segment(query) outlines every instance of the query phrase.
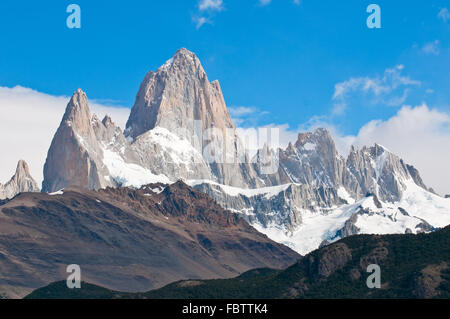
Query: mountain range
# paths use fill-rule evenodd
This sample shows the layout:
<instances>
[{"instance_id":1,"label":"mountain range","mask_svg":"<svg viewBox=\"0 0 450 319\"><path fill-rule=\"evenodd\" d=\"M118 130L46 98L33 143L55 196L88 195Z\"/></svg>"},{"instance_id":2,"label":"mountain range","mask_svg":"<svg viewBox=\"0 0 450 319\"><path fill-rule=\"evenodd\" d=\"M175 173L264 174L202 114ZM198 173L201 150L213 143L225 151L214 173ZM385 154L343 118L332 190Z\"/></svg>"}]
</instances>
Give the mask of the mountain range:
<instances>
[{"instance_id":1,"label":"mountain range","mask_svg":"<svg viewBox=\"0 0 450 319\"><path fill-rule=\"evenodd\" d=\"M147 73L140 87L125 130L116 126L107 115L101 122L95 114L91 114L87 95L80 89L75 92L68 106L50 147L44 169L43 192L56 192L69 186L77 186L95 190L107 187L138 187L150 183L173 183L180 179L209 195L225 208L242 215L250 224L276 241L288 245L301 254L305 254L323 245L352 234L371 233L385 234L427 232L450 224L450 201L436 194L424 184L418 171L383 146L377 145L360 149L353 147L346 158L339 154L332 137L326 129L318 129L313 132L300 133L296 142L284 148L271 147L273 141L258 135L260 144L265 146L251 158L237 132L229 113L218 81L210 82L196 54L185 49L181 49L156 71Z\"/></svg>"}]
</instances>

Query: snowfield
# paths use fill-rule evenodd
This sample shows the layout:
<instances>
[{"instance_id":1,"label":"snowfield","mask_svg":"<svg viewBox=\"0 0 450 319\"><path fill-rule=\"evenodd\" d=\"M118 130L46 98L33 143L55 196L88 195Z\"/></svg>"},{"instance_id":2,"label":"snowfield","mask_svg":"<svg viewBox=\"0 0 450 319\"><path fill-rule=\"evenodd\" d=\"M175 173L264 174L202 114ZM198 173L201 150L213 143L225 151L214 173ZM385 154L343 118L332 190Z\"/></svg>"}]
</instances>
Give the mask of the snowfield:
<instances>
[{"instance_id":1,"label":"snowfield","mask_svg":"<svg viewBox=\"0 0 450 319\"><path fill-rule=\"evenodd\" d=\"M159 145L163 150L162 154L166 154L171 158L166 158L166 160L178 165L184 165L187 167L200 163L205 163L202 154L195 148L192 145L188 140L184 139L164 128L160 127L156 127L139 137L141 143L142 143L150 148L155 145Z\"/></svg>"},{"instance_id":2,"label":"snowfield","mask_svg":"<svg viewBox=\"0 0 450 319\"><path fill-rule=\"evenodd\" d=\"M302 224L293 232L287 231L285 227L273 224L266 228L259 224L252 224L255 228L273 240L287 245L299 253L304 255L318 248L324 241L333 242L342 238L336 235L339 230L343 228L347 220L362 208L370 213L358 214L355 225L359 230L358 234L403 234L407 232L418 233L420 229L415 228L425 221L435 228L442 228L450 224L450 199L446 199L431 193L418 186L412 181L406 181L407 188L399 202L393 203L387 203L381 202L383 208L376 208L373 196L364 198L354 203L337 208L328 213L306 211L302 210ZM340 196L347 197L346 191L342 187ZM402 213L399 207L406 211L408 215Z\"/></svg>"}]
</instances>

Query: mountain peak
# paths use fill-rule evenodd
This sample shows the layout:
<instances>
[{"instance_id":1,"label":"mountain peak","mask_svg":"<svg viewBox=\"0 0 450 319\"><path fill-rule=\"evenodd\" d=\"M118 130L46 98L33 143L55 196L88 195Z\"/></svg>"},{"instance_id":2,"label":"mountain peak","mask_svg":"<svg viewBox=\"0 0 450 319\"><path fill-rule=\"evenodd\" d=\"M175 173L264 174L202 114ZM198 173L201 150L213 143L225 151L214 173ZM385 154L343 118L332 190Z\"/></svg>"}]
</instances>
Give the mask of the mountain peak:
<instances>
[{"instance_id":1,"label":"mountain peak","mask_svg":"<svg viewBox=\"0 0 450 319\"><path fill-rule=\"evenodd\" d=\"M226 107L222 92L218 80L210 83L200 61L194 53L182 47L175 53L173 57L164 64L155 72L148 72L140 87L137 97L126 126L126 135L135 138L158 126L162 127L174 132L185 131L192 135L196 129L194 122L199 121L202 130L213 127L223 130L234 127Z\"/></svg>"},{"instance_id":2,"label":"mountain peak","mask_svg":"<svg viewBox=\"0 0 450 319\"><path fill-rule=\"evenodd\" d=\"M16 170L14 175L9 182L7 182L4 186L0 184L0 199L11 198L15 196L20 193L27 192L38 192L40 191L39 187L34 179L32 178L28 164L24 160L20 160L17 165Z\"/></svg>"},{"instance_id":3,"label":"mountain peak","mask_svg":"<svg viewBox=\"0 0 450 319\"><path fill-rule=\"evenodd\" d=\"M104 173L107 169L102 165L98 165L103 157L101 145L97 137L94 126L99 127L99 121L96 115L91 115L88 99L85 93L79 88L73 95L68 104L64 115L60 125L53 139L47 154L47 158L44 167L44 171L43 192L55 192L69 186L79 186L93 189L97 189L103 186L108 185L100 172Z\"/></svg>"},{"instance_id":4,"label":"mountain peak","mask_svg":"<svg viewBox=\"0 0 450 319\"><path fill-rule=\"evenodd\" d=\"M86 93L79 88L75 91L68 104L63 118L62 122L66 122L68 125L73 126L82 133L86 133L90 124L91 116L88 99Z\"/></svg>"},{"instance_id":5,"label":"mountain peak","mask_svg":"<svg viewBox=\"0 0 450 319\"><path fill-rule=\"evenodd\" d=\"M298 139L295 145L297 148L301 148L307 146L312 147L315 145L326 144L330 146L334 149L335 149L334 141L331 135L327 129L323 128L319 128L312 132L301 133L298 135Z\"/></svg>"},{"instance_id":6,"label":"mountain peak","mask_svg":"<svg viewBox=\"0 0 450 319\"><path fill-rule=\"evenodd\" d=\"M375 143L374 148L378 153L389 152L387 153L392 153L389 149L382 145L377 143Z\"/></svg>"},{"instance_id":7,"label":"mountain peak","mask_svg":"<svg viewBox=\"0 0 450 319\"><path fill-rule=\"evenodd\" d=\"M197 58L196 54L189 50L185 48L181 48L177 50L173 57L173 58L188 59L197 59Z\"/></svg>"},{"instance_id":8,"label":"mountain peak","mask_svg":"<svg viewBox=\"0 0 450 319\"><path fill-rule=\"evenodd\" d=\"M167 72L175 66L178 71L185 72L192 72L192 70L201 74L205 73L202 66L200 61L196 55L192 52L184 48L181 48L167 61L161 66L157 69L156 73L160 74L159 73L163 72ZM147 74L146 79L150 79L152 74L156 72L151 71Z\"/></svg>"},{"instance_id":9,"label":"mountain peak","mask_svg":"<svg viewBox=\"0 0 450 319\"><path fill-rule=\"evenodd\" d=\"M23 160L19 160L18 164L17 165L15 176L18 177L31 177L30 171L27 162Z\"/></svg>"},{"instance_id":10,"label":"mountain peak","mask_svg":"<svg viewBox=\"0 0 450 319\"><path fill-rule=\"evenodd\" d=\"M73 94L70 101L69 105L73 106L74 107L82 107L86 104L87 100L87 96L85 92L80 88L78 88Z\"/></svg>"},{"instance_id":11,"label":"mountain peak","mask_svg":"<svg viewBox=\"0 0 450 319\"><path fill-rule=\"evenodd\" d=\"M102 121L103 125L108 128L109 127L114 124L113 123L113 122L110 116L109 115L105 115L104 119Z\"/></svg>"}]
</instances>

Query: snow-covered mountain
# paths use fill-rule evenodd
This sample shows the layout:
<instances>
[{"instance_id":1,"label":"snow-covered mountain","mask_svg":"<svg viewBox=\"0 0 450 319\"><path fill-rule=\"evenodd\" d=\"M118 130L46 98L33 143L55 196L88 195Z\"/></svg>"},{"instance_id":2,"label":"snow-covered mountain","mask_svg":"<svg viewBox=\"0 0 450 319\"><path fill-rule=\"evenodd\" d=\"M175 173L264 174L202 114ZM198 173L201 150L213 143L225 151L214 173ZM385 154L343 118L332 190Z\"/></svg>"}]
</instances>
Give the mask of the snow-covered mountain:
<instances>
[{"instance_id":1,"label":"snow-covered mountain","mask_svg":"<svg viewBox=\"0 0 450 319\"><path fill-rule=\"evenodd\" d=\"M149 72L141 85L125 131L117 127L108 116L101 120L90 113L88 99L81 89L74 93L50 148L45 166L43 188L47 192L55 192L70 185L94 189L107 187L134 186L158 182L169 184L181 179L212 196L223 207L240 214L259 230L275 240L286 244L304 254L322 245L352 234L365 233L414 233L432 230L450 224L450 201L435 194L425 186L417 170L381 145L359 149L352 148L347 159L339 155L329 131L323 129L299 134L297 141L284 149L272 149L267 144L251 159L245 150L227 110L219 82L210 82L197 57L186 49L180 49L175 55L155 72ZM266 170L268 165L275 169Z\"/></svg>"},{"instance_id":2,"label":"snow-covered mountain","mask_svg":"<svg viewBox=\"0 0 450 319\"><path fill-rule=\"evenodd\" d=\"M0 200L6 199L10 199L20 193L25 192L39 192L40 190L38 185L31 175L28 165L24 160L20 160L17 165L16 171L13 177L4 185L0 184Z\"/></svg>"}]
</instances>

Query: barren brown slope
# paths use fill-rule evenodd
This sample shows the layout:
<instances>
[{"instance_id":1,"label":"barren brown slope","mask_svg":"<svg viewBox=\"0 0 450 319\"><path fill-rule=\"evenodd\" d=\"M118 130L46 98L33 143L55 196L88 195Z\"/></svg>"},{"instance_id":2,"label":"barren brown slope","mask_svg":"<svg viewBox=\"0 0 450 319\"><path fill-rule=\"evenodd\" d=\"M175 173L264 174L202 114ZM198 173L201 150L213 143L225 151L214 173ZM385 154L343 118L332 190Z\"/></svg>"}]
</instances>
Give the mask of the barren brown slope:
<instances>
[{"instance_id":1,"label":"barren brown slope","mask_svg":"<svg viewBox=\"0 0 450 319\"><path fill-rule=\"evenodd\" d=\"M236 215L224 210L206 195L179 182L164 189L164 185L149 185L137 190L125 188L90 191L79 189L66 189L63 195L52 195L36 193L24 193L0 206L0 294L9 297L21 297L31 290L68 277L65 271L68 264L79 264L82 270L82 280L117 290L135 292L157 288L181 279L230 278L250 269L259 267L282 268L295 262L300 256L288 248L272 241L258 232Z\"/></svg>"}]
</instances>

